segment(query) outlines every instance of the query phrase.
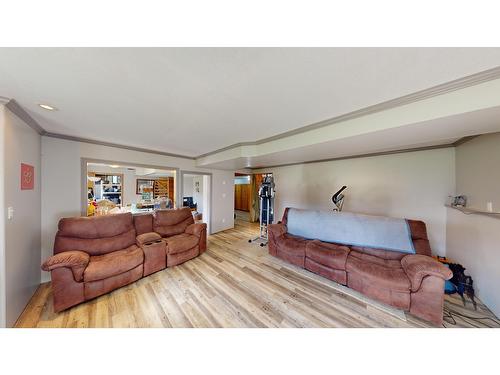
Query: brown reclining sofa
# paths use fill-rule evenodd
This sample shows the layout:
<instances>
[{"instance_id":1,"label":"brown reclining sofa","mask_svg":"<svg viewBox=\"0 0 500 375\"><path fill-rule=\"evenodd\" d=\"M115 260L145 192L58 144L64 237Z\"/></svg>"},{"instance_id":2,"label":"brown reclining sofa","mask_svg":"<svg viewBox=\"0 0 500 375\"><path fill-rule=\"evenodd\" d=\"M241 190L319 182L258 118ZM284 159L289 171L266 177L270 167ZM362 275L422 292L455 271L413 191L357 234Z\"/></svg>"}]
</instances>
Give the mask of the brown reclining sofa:
<instances>
[{"instance_id":1,"label":"brown reclining sofa","mask_svg":"<svg viewBox=\"0 0 500 375\"><path fill-rule=\"evenodd\" d=\"M80 303L94 298L131 283L143 277L166 268L182 263L199 255L205 251L207 242L206 224L195 224L189 207L180 209L157 211L153 214L134 215L127 213L106 216L66 218L60 219L54 245L54 255L42 263L42 270L51 272L54 306L54 311L59 312Z\"/></svg>"},{"instance_id":2,"label":"brown reclining sofa","mask_svg":"<svg viewBox=\"0 0 500 375\"><path fill-rule=\"evenodd\" d=\"M452 277L451 271L433 258L427 235L425 223L421 221L407 220L416 254L409 254L364 247L348 246L314 240L310 240L287 233L287 221L289 208L286 208L281 222L269 225L269 253L288 262L351 288L379 301L410 312L416 316L441 326L443 320L444 282Z\"/></svg>"}]
</instances>

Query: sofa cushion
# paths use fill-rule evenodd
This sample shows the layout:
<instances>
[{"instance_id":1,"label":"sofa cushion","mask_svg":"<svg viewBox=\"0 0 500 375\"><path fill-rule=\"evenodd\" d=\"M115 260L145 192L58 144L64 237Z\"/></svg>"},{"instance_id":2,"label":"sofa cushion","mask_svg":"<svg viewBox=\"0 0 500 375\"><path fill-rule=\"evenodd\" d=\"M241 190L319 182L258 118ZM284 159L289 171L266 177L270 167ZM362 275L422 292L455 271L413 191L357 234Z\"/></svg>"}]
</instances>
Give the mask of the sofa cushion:
<instances>
[{"instance_id":1,"label":"sofa cushion","mask_svg":"<svg viewBox=\"0 0 500 375\"><path fill-rule=\"evenodd\" d=\"M54 247L54 254L66 251L77 250L82 251L94 256L102 255L126 248L136 243L136 234L135 229L132 228L126 232L112 237L94 238L85 239L87 238L66 237L58 234L56 237Z\"/></svg>"},{"instance_id":2,"label":"sofa cushion","mask_svg":"<svg viewBox=\"0 0 500 375\"><path fill-rule=\"evenodd\" d=\"M288 234L284 234L277 243L278 251L285 253L291 256L296 256L305 257L305 253L306 245L308 241L306 239L296 236Z\"/></svg>"},{"instance_id":3,"label":"sofa cushion","mask_svg":"<svg viewBox=\"0 0 500 375\"><path fill-rule=\"evenodd\" d=\"M163 237L168 237L184 233L186 229L189 225L194 223L194 220L191 211L188 207L184 207L186 208L176 209L160 210L155 212L153 223L153 230L158 233Z\"/></svg>"},{"instance_id":4,"label":"sofa cushion","mask_svg":"<svg viewBox=\"0 0 500 375\"><path fill-rule=\"evenodd\" d=\"M394 307L408 311L410 308L411 295L409 291L399 291L399 290L383 288L378 284L367 278L364 275L352 272L347 272L347 286L363 294L368 297L372 298L386 304L394 306Z\"/></svg>"},{"instance_id":5,"label":"sofa cushion","mask_svg":"<svg viewBox=\"0 0 500 375\"><path fill-rule=\"evenodd\" d=\"M117 275L130 270L142 264L144 256L142 250L134 244L126 249L112 252L104 255L94 256L90 256L90 261L84 273L84 281L86 282L105 279L106 278Z\"/></svg>"},{"instance_id":6,"label":"sofa cushion","mask_svg":"<svg viewBox=\"0 0 500 375\"><path fill-rule=\"evenodd\" d=\"M407 220L407 221L409 225L412 239L417 240L421 239L422 240L428 240L428 237L425 223L423 221L417 220L409 220L411 219Z\"/></svg>"},{"instance_id":7,"label":"sofa cushion","mask_svg":"<svg viewBox=\"0 0 500 375\"><path fill-rule=\"evenodd\" d=\"M327 278L341 284L346 285L347 283L347 274L345 270L334 269L330 267L318 263L311 259L306 257L305 260L304 267L309 271L319 275Z\"/></svg>"},{"instance_id":8,"label":"sofa cushion","mask_svg":"<svg viewBox=\"0 0 500 375\"><path fill-rule=\"evenodd\" d=\"M153 232L153 214L149 213L141 213L139 214L135 214L133 217L133 221L137 236L146 233Z\"/></svg>"},{"instance_id":9,"label":"sofa cushion","mask_svg":"<svg viewBox=\"0 0 500 375\"><path fill-rule=\"evenodd\" d=\"M352 251L356 251L361 253L365 253L376 257L379 258L391 260L400 260L405 256L408 254L391 251L376 249L365 247L353 246L349 246L351 250Z\"/></svg>"},{"instance_id":10,"label":"sofa cushion","mask_svg":"<svg viewBox=\"0 0 500 375\"><path fill-rule=\"evenodd\" d=\"M172 254L167 254L167 260L166 258L167 266L168 267L170 267L178 265L196 257L200 254L198 247L195 247L191 249L190 250L178 253Z\"/></svg>"},{"instance_id":11,"label":"sofa cushion","mask_svg":"<svg viewBox=\"0 0 500 375\"><path fill-rule=\"evenodd\" d=\"M345 266L348 255L350 251L348 247L335 244L322 242L318 240L308 241L306 248L306 257L315 261L315 262L333 269L341 270L345 270Z\"/></svg>"},{"instance_id":12,"label":"sofa cushion","mask_svg":"<svg viewBox=\"0 0 500 375\"><path fill-rule=\"evenodd\" d=\"M107 293L138 280L143 276L143 265L141 264L136 267L132 269L114 276L100 280L93 281L84 283L84 295L86 300L94 298Z\"/></svg>"},{"instance_id":13,"label":"sofa cushion","mask_svg":"<svg viewBox=\"0 0 500 375\"><path fill-rule=\"evenodd\" d=\"M70 237L86 239L98 239L112 237L122 234L134 228L132 214L128 213L119 213L121 214L87 217L82 217L62 218L58 224L58 235L65 237Z\"/></svg>"},{"instance_id":14,"label":"sofa cushion","mask_svg":"<svg viewBox=\"0 0 500 375\"><path fill-rule=\"evenodd\" d=\"M383 260L379 261L372 258L366 258L361 259L351 252L347 259L346 266L346 270L348 273L353 273L362 278L373 287L409 293L411 285L409 280L401 266L396 267L395 261L390 261Z\"/></svg>"},{"instance_id":15,"label":"sofa cushion","mask_svg":"<svg viewBox=\"0 0 500 375\"><path fill-rule=\"evenodd\" d=\"M167 244L167 254L175 254L183 252L189 250L198 245L200 239L196 236L186 233L173 236L164 239Z\"/></svg>"},{"instance_id":16,"label":"sofa cushion","mask_svg":"<svg viewBox=\"0 0 500 375\"><path fill-rule=\"evenodd\" d=\"M400 259L387 259L376 256L363 252L358 251L351 249L350 256L358 259L364 262L377 264L383 266L387 268L393 268L397 269L402 268Z\"/></svg>"},{"instance_id":17,"label":"sofa cushion","mask_svg":"<svg viewBox=\"0 0 500 375\"><path fill-rule=\"evenodd\" d=\"M54 254L66 251L72 251L76 250L83 251L91 255L100 255L123 249L135 244L136 233L134 228L132 215L129 213L122 214L88 217L63 218L59 222L58 227L59 229L56 235L54 246Z\"/></svg>"}]
</instances>

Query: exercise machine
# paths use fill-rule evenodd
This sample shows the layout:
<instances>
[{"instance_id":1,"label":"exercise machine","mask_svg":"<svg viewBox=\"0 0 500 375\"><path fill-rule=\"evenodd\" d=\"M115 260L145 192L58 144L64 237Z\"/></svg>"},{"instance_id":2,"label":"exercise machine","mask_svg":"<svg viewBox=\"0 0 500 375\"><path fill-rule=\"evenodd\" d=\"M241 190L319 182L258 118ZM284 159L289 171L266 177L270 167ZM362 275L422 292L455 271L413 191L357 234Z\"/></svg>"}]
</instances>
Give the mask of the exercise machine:
<instances>
[{"instance_id":1,"label":"exercise machine","mask_svg":"<svg viewBox=\"0 0 500 375\"><path fill-rule=\"evenodd\" d=\"M345 195L341 193L348 187L346 186L344 186L336 192L332 197L332 201L334 205L333 211L338 212L342 211L344 200Z\"/></svg>"},{"instance_id":2,"label":"exercise machine","mask_svg":"<svg viewBox=\"0 0 500 375\"><path fill-rule=\"evenodd\" d=\"M258 195L260 200L259 219L260 230L259 237L249 240L250 243L253 242L259 243L261 247L267 245L268 241L268 225L273 224L274 214L274 208L275 186L274 180L272 174L266 174L263 178L263 180L260 187L259 186Z\"/></svg>"}]
</instances>

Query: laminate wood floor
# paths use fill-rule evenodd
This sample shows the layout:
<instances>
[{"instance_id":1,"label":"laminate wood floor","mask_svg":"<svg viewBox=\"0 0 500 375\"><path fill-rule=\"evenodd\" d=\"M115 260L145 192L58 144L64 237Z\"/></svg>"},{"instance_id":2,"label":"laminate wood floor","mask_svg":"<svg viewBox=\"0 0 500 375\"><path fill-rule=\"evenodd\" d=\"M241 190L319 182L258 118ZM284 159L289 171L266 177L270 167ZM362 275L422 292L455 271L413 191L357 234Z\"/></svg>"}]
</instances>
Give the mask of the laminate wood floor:
<instances>
[{"instance_id":1,"label":"laminate wood floor","mask_svg":"<svg viewBox=\"0 0 500 375\"><path fill-rule=\"evenodd\" d=\"M254 238L258 232L258 226L244 221L237 221L235 228L208 237L208 249L202 256L175 267L169 268L93 300L59 313L54 313L50 283L41 284L15 326L17 327L263 327L428 327L428 323L410 315L370 300L344 287L268 255L267 248L246 242L250 238ZM468 306L464 307L460 299L447 296L445 311L445 327L497 327L500 323L482 303L476 312Z\"/></svg>"}]
</instances>

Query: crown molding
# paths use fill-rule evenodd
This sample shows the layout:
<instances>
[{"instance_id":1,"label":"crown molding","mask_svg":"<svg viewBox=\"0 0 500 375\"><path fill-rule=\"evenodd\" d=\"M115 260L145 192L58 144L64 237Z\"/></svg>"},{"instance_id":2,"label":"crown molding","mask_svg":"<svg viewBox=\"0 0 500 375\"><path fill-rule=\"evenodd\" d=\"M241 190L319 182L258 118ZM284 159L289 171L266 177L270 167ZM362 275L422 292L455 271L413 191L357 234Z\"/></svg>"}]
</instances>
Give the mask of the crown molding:
<instances>
[{"instance_id":1,"label":"crown molding","mask_svg":"<svg viewBox=\"0 0 500 375\"><path fill-rule=\"evenodd\" d=\"M395 150L361 154L341 157L314 160L303 162L288 163L270 166L247 168L253 171L258 170L272 168L282 167L305 164L309 164L343 160L350 159L355 159L360 158L381 156L388 155L430 150L446 148L453 148L463 144L471 140L480 136L481 135L473 135L469 136L463 137L452 143L442 144L440 145L426 146L414 148L408 148Z\"/></svg>"},{"instance_id":2,"label":"crown molding","mask_svg":"<svg viewBox=\"0 0 500 375\"><path fill-rule=\"evenodd\" d=\"M13 113L34 130L41 135L47 134L46 132L36 120L26 111L19 105L15 99L10 99L5 106Z\"/></svg>"},{"instance_id":3,"label":"crown molding","mask_svg":"<svg viewBox=\"0 0 500 375\"><path fill-rule=\"evenodd\" d=\"M269 166L264 166L248 168L253 171L262 170L266 170L272 168L285 167L289 166L311 164L327 162L362 158L382 156L389 155L407 153L440 149L447 148L451 148L455 147L455 144L465 138L469 138L470 137L465 137L453 143L429 146L418 147L414 148L399 149L395 150L378 152L361 154L338 157L332 158L322 159L300 162L287 163Z\"/></svg>"},{"instance_id":4,"label":"crown molding","mask_svg":"<svg viewBox=\"0 0 500 375\"><path fill-rule=\"evenodd\" d=\"M454 145L452 146L457 147L479 136L480 135L473 135L471 136L467 136L459 139L452 144Z\"/></svg>"},{"instance_id":5,"label":"crown molding","mask_svg":"<svg viewBox=\"0 0 500 375\"><path fill-rule=\"evenodd\" d=\"M195 160L195 157L179 154L165 152L138 147L125 145L85 138L84 138L56 133L52 133L46 132L42 135L48 137L79 142L93 144L103 146L119 148L134 151L160 155L165 156Z\"/></svg>"},{"instance_id":6,"label":"crown molding","mask_svg":"<svg viewBox=\"0 0 500 375\"><path fill-rule=\"evenodd\" d=\"M16 100L0 96L0 104L5 104L6 108L7 108L42 136L80 142L125 149L135 151L161 155L165 156L195 160L195 157L184 155L153 150L144 148L100 141L91 139L55 133L48 132L25 110L20 106Z\"/></svg>"},{"instance_id":7,"label":"crown molding","mask_svg":"<svg viewBox=\"0 0 500 375\"><path fill-rule=\"evenodd\" d=\"M200 158L212 155L235 148L245 146L254 146L288 137L335 124L341 122L357 118L378 112L409 104L476 85L482 83L500 78L500 66L461 78L407 95L386 101L345 114L305 126L273 136L250 142L241 142L213 151L197 156L197 158Z\"/></svg>"}]
</instances>

